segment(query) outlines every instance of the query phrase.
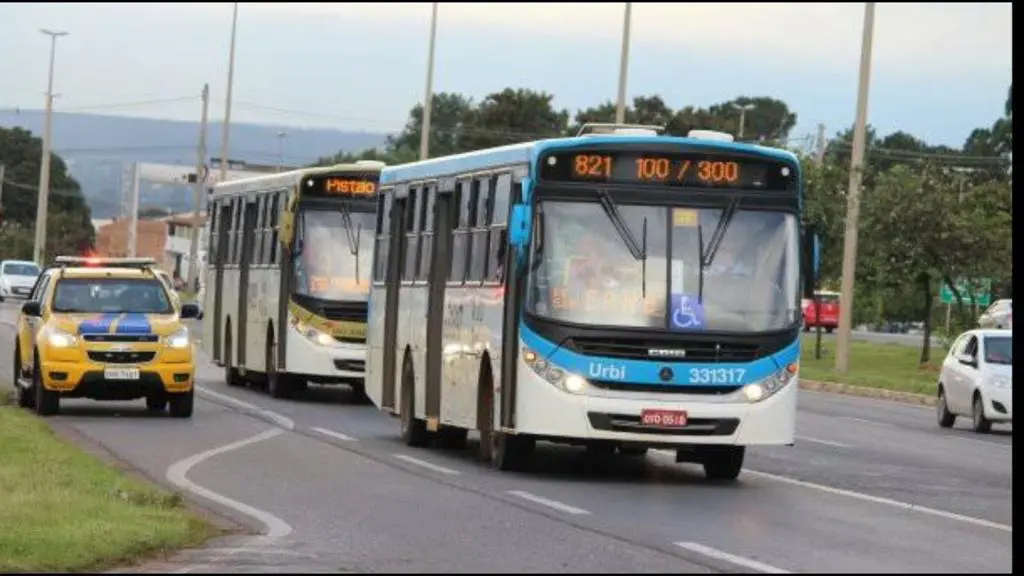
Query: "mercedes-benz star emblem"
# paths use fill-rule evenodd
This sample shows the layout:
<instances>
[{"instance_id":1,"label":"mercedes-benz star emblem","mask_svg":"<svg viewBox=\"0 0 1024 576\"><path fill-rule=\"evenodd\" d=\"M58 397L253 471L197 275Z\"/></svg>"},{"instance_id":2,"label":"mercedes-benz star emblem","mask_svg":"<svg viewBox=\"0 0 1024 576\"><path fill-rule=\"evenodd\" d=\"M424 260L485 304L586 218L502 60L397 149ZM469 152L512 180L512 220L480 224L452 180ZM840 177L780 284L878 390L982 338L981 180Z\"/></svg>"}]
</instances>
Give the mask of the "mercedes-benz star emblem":
<instances>
[{"instance_id":1,"label":"mercedes-benz star emblem","mask_svg":"<svg viewBox=\"0 0 1024 576\"><path fill-rule=\"evenodd\" d=\"M660 371L659 375L662 380L667 382L672 380L674 374L673 370L669 367L663 367Z\"/></svg>"}]
</instances>

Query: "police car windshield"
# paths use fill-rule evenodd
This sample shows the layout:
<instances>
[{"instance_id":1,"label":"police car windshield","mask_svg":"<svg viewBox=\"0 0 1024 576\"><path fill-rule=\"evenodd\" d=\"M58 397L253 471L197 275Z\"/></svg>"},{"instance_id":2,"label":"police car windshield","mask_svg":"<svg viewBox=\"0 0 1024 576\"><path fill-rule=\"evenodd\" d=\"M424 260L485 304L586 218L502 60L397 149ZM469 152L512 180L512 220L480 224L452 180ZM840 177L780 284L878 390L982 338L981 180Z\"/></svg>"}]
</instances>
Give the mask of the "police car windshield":
<instances>
[{"instance_id":1,"label":"police car windshield","mask_svg":"<svg viewBox=\"0 0 1024 576\"><path fill-rule=\"evenodd\" d=\"M130 313L173 314L173 308L163 285L155 279L78 278L64 278L57 282L51 308L56 313Z\"/></svg>"}]
</instances>

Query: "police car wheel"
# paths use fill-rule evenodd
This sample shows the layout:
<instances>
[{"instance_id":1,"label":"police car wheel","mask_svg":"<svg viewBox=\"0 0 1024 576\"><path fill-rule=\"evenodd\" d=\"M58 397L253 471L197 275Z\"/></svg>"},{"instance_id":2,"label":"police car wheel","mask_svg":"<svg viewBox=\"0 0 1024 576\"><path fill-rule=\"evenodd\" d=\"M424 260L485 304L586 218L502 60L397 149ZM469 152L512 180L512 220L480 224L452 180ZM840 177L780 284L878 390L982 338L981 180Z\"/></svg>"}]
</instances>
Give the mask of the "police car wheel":
<instances>
[{"instance_id":1,"label":"police car wheel","mask_svg":"<svg viewBox=\"0 0 1024 576\"><path fill-rule=\"evenodd\" d=\"M177 418L191 418L193 412L194 400L194 390L189 390L188 392L171 395L169 399L170 407L170 416Z\"/></svg>"},{"instance_id":2,"label":"police car wheel","mask_svg":"<svg viewBox=\"0 0 1024 576\"><path fill-rule=\"evenodd\" d=\"M33 373L33 391L35 395L35 405L36 413L41 416L48 416L58 414L60 400L59 393L47 390L43 385L41 381L41 372L38 367L39 363L37 356Z\"/></svg>"}]
</instances>

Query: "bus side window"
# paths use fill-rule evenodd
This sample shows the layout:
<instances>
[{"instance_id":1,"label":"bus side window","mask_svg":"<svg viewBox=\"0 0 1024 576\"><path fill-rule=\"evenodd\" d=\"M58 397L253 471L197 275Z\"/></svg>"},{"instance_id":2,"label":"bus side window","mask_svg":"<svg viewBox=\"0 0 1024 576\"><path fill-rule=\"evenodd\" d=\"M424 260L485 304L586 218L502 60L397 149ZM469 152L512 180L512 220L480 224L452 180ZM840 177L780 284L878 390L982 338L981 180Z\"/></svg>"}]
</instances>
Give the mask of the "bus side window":
<instances>
[{"instance_id":1,"label":"bus side window","mask_svg":"<svg viewBox=\"0 0 1024 576\"><path fill-rule=\"evenodd\" d=\"M422 191L424 197L421 203L423 207L421 222L422 222L419 246L420 258L420 263L416 279L424 281L428 280L429 276L432 242L434 234L434 207L436 199L436 184L432 183L425 186Z\"/></svg>"},{"instance_id":2,"label":"bus side window","mask_svg":"<svg viewBox=\"0 0 1024 576\"><path fill-rule=\"evenodd\" d=\"M251 260L253 264L258 266L264 264L263 259L263 245L264 229L266 220L265 213L265 209L268 195L262 192L257 198L256 221L255 230L253 236L253 252Z\"/></svg>"},{"instance_id":3,"label":"bus side window","mask_svg":"<svg viewBox=\"0 0 1024 576\"><path fill-rule=\"evenodd\" d=\"M384 281L388 264L390 241L391 219L392 190L381 191L378 197L376 242L374 258L374 270L373 279L377 282Z\"/></svg>"},{"instance_id":4,"label":"bus side window","mask_svg":"<svg viewBox=\"0 0 1024 576\"><path fill-rule=\"evenodd\" d=\"M478 283L484 281L486 270L486 263L488 252L488 229L491 186L490 177L484 176L475 181L477 192L475 199L474 219L471 223L471 233L472 237L471 250L471 262L467 282Z\"/></svg>"},{"instance_id":5,"label":"bus side window","mask_svg":"<svg viewBox=\"0 0 1024 576\"><path fill-rule=\"evenodd\" d=\"M270 223L271 229L270 252L269 264L276 265L280 263L279 229L281 208L283 200L286 195L284 191L275 191L271 193L270 202Z\"/></svg>"},{"instance_id":6,"label":"bus side window","mask_svg":"<svg viewBox=\"0 0 1024 576\"><path fill-rule=\"evenodd\" d=\"M416 277L416 270L418 263L418 254L417 250L418 244L417 227L420 223L418 216L421 210L419 204L422 200L422 195L419 190L410 188L408 197L405 227L406 237L405 264L402 277L402 281L413 281Z\"/></svg>"},{"instance_id":7,"label":"bus side window","mask_svg":"<svg viewBox=\"0 0 1024 576\"><path fill-rule=\"evenodd\" d=\"M233 265L237 263L236 257L237 247L238 211L239 204L236 197L229 200L230 212L228 236L228 250L226 262L227 265Z\"/></svg>"},{"instance_id":8,"label":"bus side window","mask_svg":"<svg viewBox=\"0 0 1024 576\"><path fill-rule=\"evenodd\" d=\"M504 253L507 243L507 236L502 234L506 230L512 186L512 177L510 173L498 175L492 196L491 207L491 213L489 251L486 280L499 282L503 279L501 274L504 261Z\"/></svg>"},{"instance_id":9,"label":"bus side window","mask_svg":"<svg viewBox=\"0 0 1024 576\"><path fill-rule=\"evenodd\" d=\"M218 214L220 205L220 201L209 201L207 209L207 234L208 236L206 244L207 248L207 265L211 266L216 262L217 244L217 235L215 232L219 221Z\"/></svg>"},{"instance_id":10,"label":"bus side window","mask_svg":"<svg viewBox=\"0 0 1024 576\"><path fill-rule=\"evenodd\" d=\"M264 208L264 231L262 240L263 246L263 263L266 265L273 265L272 246L272 235L275 223L273 219L273 205L276 200L276 195L273 191L266 194L266 202Z\"/></svg>"},{"instance_id":11,"label":"bus side window","mask_svg":"<svg viewBox=\"0 0 1024 576\"><path fill-rule=\"evenodd\" d=\"M456 207L456 218L453 222L452 239L452 247L451 251L452 257L449 280L451 283L462 284L466 279L469 252L468 247L468 221L470 214L471 185L469 180L458 182L453 203Z\"/></svg>"}]
</instances>

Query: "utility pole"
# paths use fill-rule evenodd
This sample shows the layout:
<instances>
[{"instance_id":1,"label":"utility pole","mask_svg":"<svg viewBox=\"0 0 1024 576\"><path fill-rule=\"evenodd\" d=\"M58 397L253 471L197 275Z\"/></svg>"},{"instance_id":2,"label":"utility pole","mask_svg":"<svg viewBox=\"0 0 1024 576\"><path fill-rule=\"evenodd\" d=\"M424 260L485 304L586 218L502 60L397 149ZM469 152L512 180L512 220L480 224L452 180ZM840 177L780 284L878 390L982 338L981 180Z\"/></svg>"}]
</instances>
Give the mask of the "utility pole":
<instances>
[{"instance_id":1,"label":"utility pole","mask_svg":"<svg viewBox=\"0 0 1024 576\"><path fill-rule=\"evenodd\" d=\"M743 105L733 102L731 106L740 112L740 116L738 129L737 140L742 140L744 134L745 122L745 116L746 112L755 108L756 104L747 104Z\"/></svg>"},{"instance_id":2,"label":"utility pole","mask_svg":"<svg viewBox=\"0 0 1024 576\"><path fill-rule=\"evenodd\" d=\"M865 146L866 124L873 35L875 2L867 2L865 7L864 24L857 104L847 202L847 211L845 225L840 304L840 313L837 337L835 370L843 374L848 370L852 320L858 233L859 205L860 190L862 185Z\"/></svg>"},{"instance_id":3,"label":"utility pole","mask_svg":"<svg viewBox=\"0 0 1024 576\"><path fill-rule=\"evenodd\" d=\"M433 1L428 50L428 61L424 102L421 127L420 152L420 160L426 160L429 156L429 139L431 126L432 104L432 85L434 64L438 3Z\"/></svg>"},{"instance_id":4,"label":"utility pole","mask_svg":"<svg viewBox=\"0 0 1024 576\"><path fill-rule=\"evenodd\" d=\"M825 131L826 127L823 123L819 123L817 129L815 156L816 161L818 164L822 164L824 160L826 149Z\"/></svg>"},{"instance_id":5,"label":"utility pole","mask_svg":"<svg viewBox=\"0 0 1024 576\"><path fill-rule=\"evenodd\" d=\"M189 266L187 280L187 285L190 290L194 286L199 272L198 257L198 246L200 229L199 224L201 209L202 194L205 184L207 172L206 165L206 142L208 118L209 94L209 84L204 84L202 95L202 102L201 123L197 151L196 177L193 193L193 214L189 254Z\"/></svg>"},{"instance_id":6,"label":"utility pole","mask_svg":"<svg viewBox=\"0 0 1024 576\"><path fill-rule=\"evenodd\" d=\"M133 165L133 171L130 191L130 214L128 236L128 244L127 249L129 257L136 257L137 244L139 201L140 191L141 167L140 163L136 162Z\"/></svg>"},{"instance_id":7,"label":"utility pole","mask_svg":"<svg viewBox=\"0 0 1024 576\"><path fill-rule=\"evenodd\" d=\"M234 73L235 51L237 21L238 9L238 4L236 1L233 5L233 13L229 57L229 63L227 81L225 110L222 128L221 147L220 181L225 182L227 179L230 130L230 119Z\"/></svg>"},{"instance_id":8,"label":"utility pole","mask_svg":"<svg viewBox=\"0 0 1024 576\"><path fill-rule=\"evenodd\" d=\"M51 142L53 102L53 84L56 42L57 38L68 34L67 32L42 29L41 32L51 37L51 47L48 86L46 97L46 106L40 174L40 180L37 201L37 213L35 231L34 253L33 258L36 263L43 265L45 252L48 200L50 184Z\"/></svg>"},{"instance_id":9,"label":"utility pole","mask_svg":"<svg viewBox=\"0 0 1024 576\"><path fill-rule=\"evenodd\" d=\"M278 163L277 167L276 172L280 173L283 169L284 161L284 140L286 133L280 130L276 135L278 139Z\"/></svg>"},{"instance_id":10,"label":"utility pole","mask_svg":"<svg viewBox=\"0 0 1024 576\"><path fill-rule=\"evenodd\" d=\"M631 2L626 2L624 15L622 43L620 55L620 65L616 113L615 122L622 125L625 122L626 92L628 69L630 36L631 22Z\"/></svg>"},{"instance_id":11,"label":"utility pole","mask_svg":"<svg viewBox=\"0 0 1024 576\"><path fill-rule=\"evenodd\" d=\"M3 184L5 176L5 171L6 167L4 163L0 163L0 213L2 213Z\"/></svg>"}]
</instances>

